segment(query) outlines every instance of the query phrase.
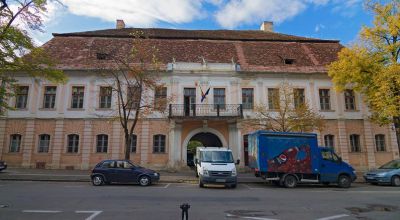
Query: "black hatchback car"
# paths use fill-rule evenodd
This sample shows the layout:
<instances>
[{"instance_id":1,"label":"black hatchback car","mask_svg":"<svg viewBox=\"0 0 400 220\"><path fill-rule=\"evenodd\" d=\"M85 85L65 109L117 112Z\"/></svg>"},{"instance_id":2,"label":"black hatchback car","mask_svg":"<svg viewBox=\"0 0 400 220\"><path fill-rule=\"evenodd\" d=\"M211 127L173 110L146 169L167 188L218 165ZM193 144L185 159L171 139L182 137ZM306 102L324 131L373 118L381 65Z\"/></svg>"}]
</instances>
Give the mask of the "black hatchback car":
<instances>
[{"instance_id":1,"label":"black hatchback car","mask_svg":"<svg viewBox=\"0 0 400 220\"><path fill-rule=\"evenodd\" d=\"M93 170L91 176L92 184L95 186L99 186L104 184L117 183L134 183L139 184L142 186L147 186L160 180L160 174L152 170L144 168L134 164L128 160L104 160L97 164Z\"/></svg>"}]
</instances>

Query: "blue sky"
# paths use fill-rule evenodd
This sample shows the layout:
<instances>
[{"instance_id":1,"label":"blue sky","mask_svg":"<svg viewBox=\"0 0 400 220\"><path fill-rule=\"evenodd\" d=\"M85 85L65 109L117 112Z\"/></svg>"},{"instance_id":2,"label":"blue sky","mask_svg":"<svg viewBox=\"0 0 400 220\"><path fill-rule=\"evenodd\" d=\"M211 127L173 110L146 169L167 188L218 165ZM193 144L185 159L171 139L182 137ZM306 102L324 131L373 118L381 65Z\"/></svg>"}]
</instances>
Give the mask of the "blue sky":
<instances>
[{"instance_id":1,"label":"blue sky","mask_svg":"<svg viewBox=\"0 0 400 220\"><path fill-rule=\"evenodd\" d=\"M37 41L43 43L52 38L51 33L60 33L115 28L115 19L123 19L128 27L156 27L180 29L214 29L257 30L263 21L273 21L275 32L301 36L328 39L335 39L340 40L342 44L347 45L356 40L358 32L363 25L371 25L373 17L371 13L364 10L362 0L112 0L61 0L62 5L50 3L48 13L44 18L45 29L43 33L33 32L33 36Z\"/></svg>"}]
</instances>

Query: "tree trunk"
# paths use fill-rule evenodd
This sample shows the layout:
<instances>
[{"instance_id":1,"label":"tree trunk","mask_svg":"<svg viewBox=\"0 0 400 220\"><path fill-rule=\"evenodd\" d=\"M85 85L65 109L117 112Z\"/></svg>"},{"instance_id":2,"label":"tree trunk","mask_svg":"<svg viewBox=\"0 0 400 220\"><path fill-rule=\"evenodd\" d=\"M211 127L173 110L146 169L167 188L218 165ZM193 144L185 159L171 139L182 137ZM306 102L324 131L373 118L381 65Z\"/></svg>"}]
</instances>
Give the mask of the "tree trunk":
<instances>
[{"instance_id":1,"label":"tree trunk","mask_svg":"<svg viewBox=\"0 0 400 220\"><path fill-rule=\"evenodd\" d=\"M397 143L399 151L400 153L400 117L394 117L393 120L394 125L395 129L395 131L397 139Z\"/></svg>"},{"instance_id":2,"label":"tree trunk","mask_svg":"<svg viewBox=\"0 0 400 220\"><path fill-rule=\"evenodd\" d=\"M131 142L129 133L126 130L125 135L125 155L124 159L127 160L131 159L130 158L130 142Z\"/></svg>"}]
</instances>

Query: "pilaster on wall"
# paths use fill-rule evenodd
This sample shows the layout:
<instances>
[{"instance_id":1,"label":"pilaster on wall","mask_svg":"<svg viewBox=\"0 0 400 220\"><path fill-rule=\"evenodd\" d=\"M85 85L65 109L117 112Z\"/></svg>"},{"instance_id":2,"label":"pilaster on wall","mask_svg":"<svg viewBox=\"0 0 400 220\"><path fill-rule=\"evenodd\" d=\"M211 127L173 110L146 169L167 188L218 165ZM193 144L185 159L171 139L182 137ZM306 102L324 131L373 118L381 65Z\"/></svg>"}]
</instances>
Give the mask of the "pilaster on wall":
<instances>
[{"instance_id":1,"label":"pilaster on wall","mask_svg":"<svg viewBox=\"0 0 400 220\"><path fill-rule=\"evenodd\" d=\"M60 161L63 144L64 134L64 120L60 119L62 120L56 120L55 127L54 137L52 153L52 166L51 164L52 169L59 169L60 167Z\"/></svg>"},{"instance_id":2,"label":"pilaster on wall","mask_svg":"<svg viewBox=\"0 0 400 220\"><path fill-rule=\"evenodd\" d=\"M364 119L364 131L365 143L367 154L368 168L375 168L376 166L375 156L374 143L372 128L371 123L368 119Z\"/></svg>"},{"instance_id":3,"label":"pilaster on wall","mask_svg":"<svg viewBox=\"0 0 400 220\"><path fill-rule=\"evenodd\" d=\"M93 140L92 134L92 130L93 122L90 120L85 120L84 125L83 135L82 152L81 151L82 158L81 169L85 170L88 169L89 169L89 165L90 155L92 147L92 138Z\"/></svg>"},{"instance_id":4,"label":"pilaster on wall","mask_svg":"<svg viewBox=\"0 0 400 220\"><path fill-rule=\"evenodd\" d=\"M392 129L392 125L389 125L388 128L389 139L389 143L391 147L391 149L393 156L394 160L396 158L399 158L399 149L397 141L396 133L394 129Z\"/></svg>"},{"instance_id":5,"label":"pilaster on wall","mask_svg":"<svg viewBox=\"0 0 400 220\"><path fill-rule=\"evenodd\" d=\"M123 140L121 144L121 126L121 125L119 121L113 121L112 128L112 134L111 151L111 155L112 159L121 159L119 158L121 151L121 145L122 143L124 147L125 145L125 136L122 140Z\"/></svg>"},{"instance_id":6,"label":"pilaster on wall","mask_svg":"<svg viewBox=\"0 0 400 220\"><path fill-rule=\"evenodd\" d=\"M31 119L27 119L26 122L26 126L24 142L24 146L22 147L23 151L23 158L22 167L26 168L30 168L31 166L31 160L32 152L34 149L35 144L34 143L34 134L35 124L35 120Z\"/></svg>"},{"instance_id":7,"label":"pilaster on wall","mask_svg":"<svg viewBox=\"0 0 400 220\"><path fill-rule=\"evenodd\" d=\"M347 162L349 162L349 150L347 138L346 127L345 122L343 119L339 119L338 122L338 132L339 136L338 138L341 154L342 159Z\"/></svg>"},{"instance_id":8,"label":"pilaster on wall","mask_svg":"<svg viewBox=\"0 0 400 220\"><path fill-rule=\"evenodd\" d=\"M5 139L5 136L6 120L2 119L0 119L0 159L2 158L3 152L4 150L5 152L5 146L6 144L4 143Z\"/></svg>"},{"instance_id":9,"label":"pilaster on wall","mask_svg":"<svg viewBox=\"0 0 400 220\"><path fill-rule=\"evenodd\" d=\"M181 143L181 139L182 125L175 122L176 121L172 121L170 122L169 139L169 160L168 165L170 168L174 168L178 166L182 159L180 153L182 149Z\"/></svg>"},{"instance_id":10,"label":"pilaster on wall","mask_svg":"<svg viewBox=\"0 0 400 220\"><path fill-rule=\"evenodd\" d=\"M140 153L141 151L141 163L142 165L146 165L148 162L149 144L150 146L149 140L150 136L149 131L150 133L150 123L148 120L144 120L142 124L142 128L141 135L142 135L140 147L141 148Z\"/></svg>"},{"instance_id":11,"label":"pilaster on wall","mask_svg":"<svg viewBox=\"0 0 400 220\"><path fill-rule=\"evenodd\" d=\"M237 123L231 123L233 124L229 124L229 141L228 145L232 152L235 159L242 159L242 155L241 138L241 132L238 128L238 127Z\"/></svg>"}]
</instances>

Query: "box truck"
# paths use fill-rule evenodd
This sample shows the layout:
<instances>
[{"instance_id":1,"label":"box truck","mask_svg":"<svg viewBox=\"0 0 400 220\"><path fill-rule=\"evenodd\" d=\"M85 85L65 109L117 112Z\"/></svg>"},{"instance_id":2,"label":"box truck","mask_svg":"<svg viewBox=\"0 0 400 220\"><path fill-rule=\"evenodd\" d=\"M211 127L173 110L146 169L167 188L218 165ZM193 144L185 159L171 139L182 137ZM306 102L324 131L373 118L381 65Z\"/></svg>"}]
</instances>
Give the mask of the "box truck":
<instances>
[{"instance_id":1,"label":"box truck","mask_svg":"<svg viewBox=\"0 0 400 220\"><path fill-rule=\"evenodd\" d=\"M256 176L272 182L272 183L290 188L296 187L297 183L319 183L327 185L331 183L338 184L339 187L346 188L350 187L352 182L357 178L352 167L346 163L336 154L332 148L322 147L318 147L317 134L307 133L295 133L279 132L257 131L249 135L249 167L254 171Z\"/></svg>"},{"instance_id":2,"label":"box truck","mask_svg":"<svg viewBox=\"0 0 400 220\"><path fill-rule=\"evenodd\" d=\"M240 160L234 161L231 149L219 147L197 147L196 150L195 163L196 171L196 175L199 179L199 186L204 188L204 184L222 184L228 187L235 188L237 185L237 174L236 165L240 163Z\"/></svg>"}]
</instances>

